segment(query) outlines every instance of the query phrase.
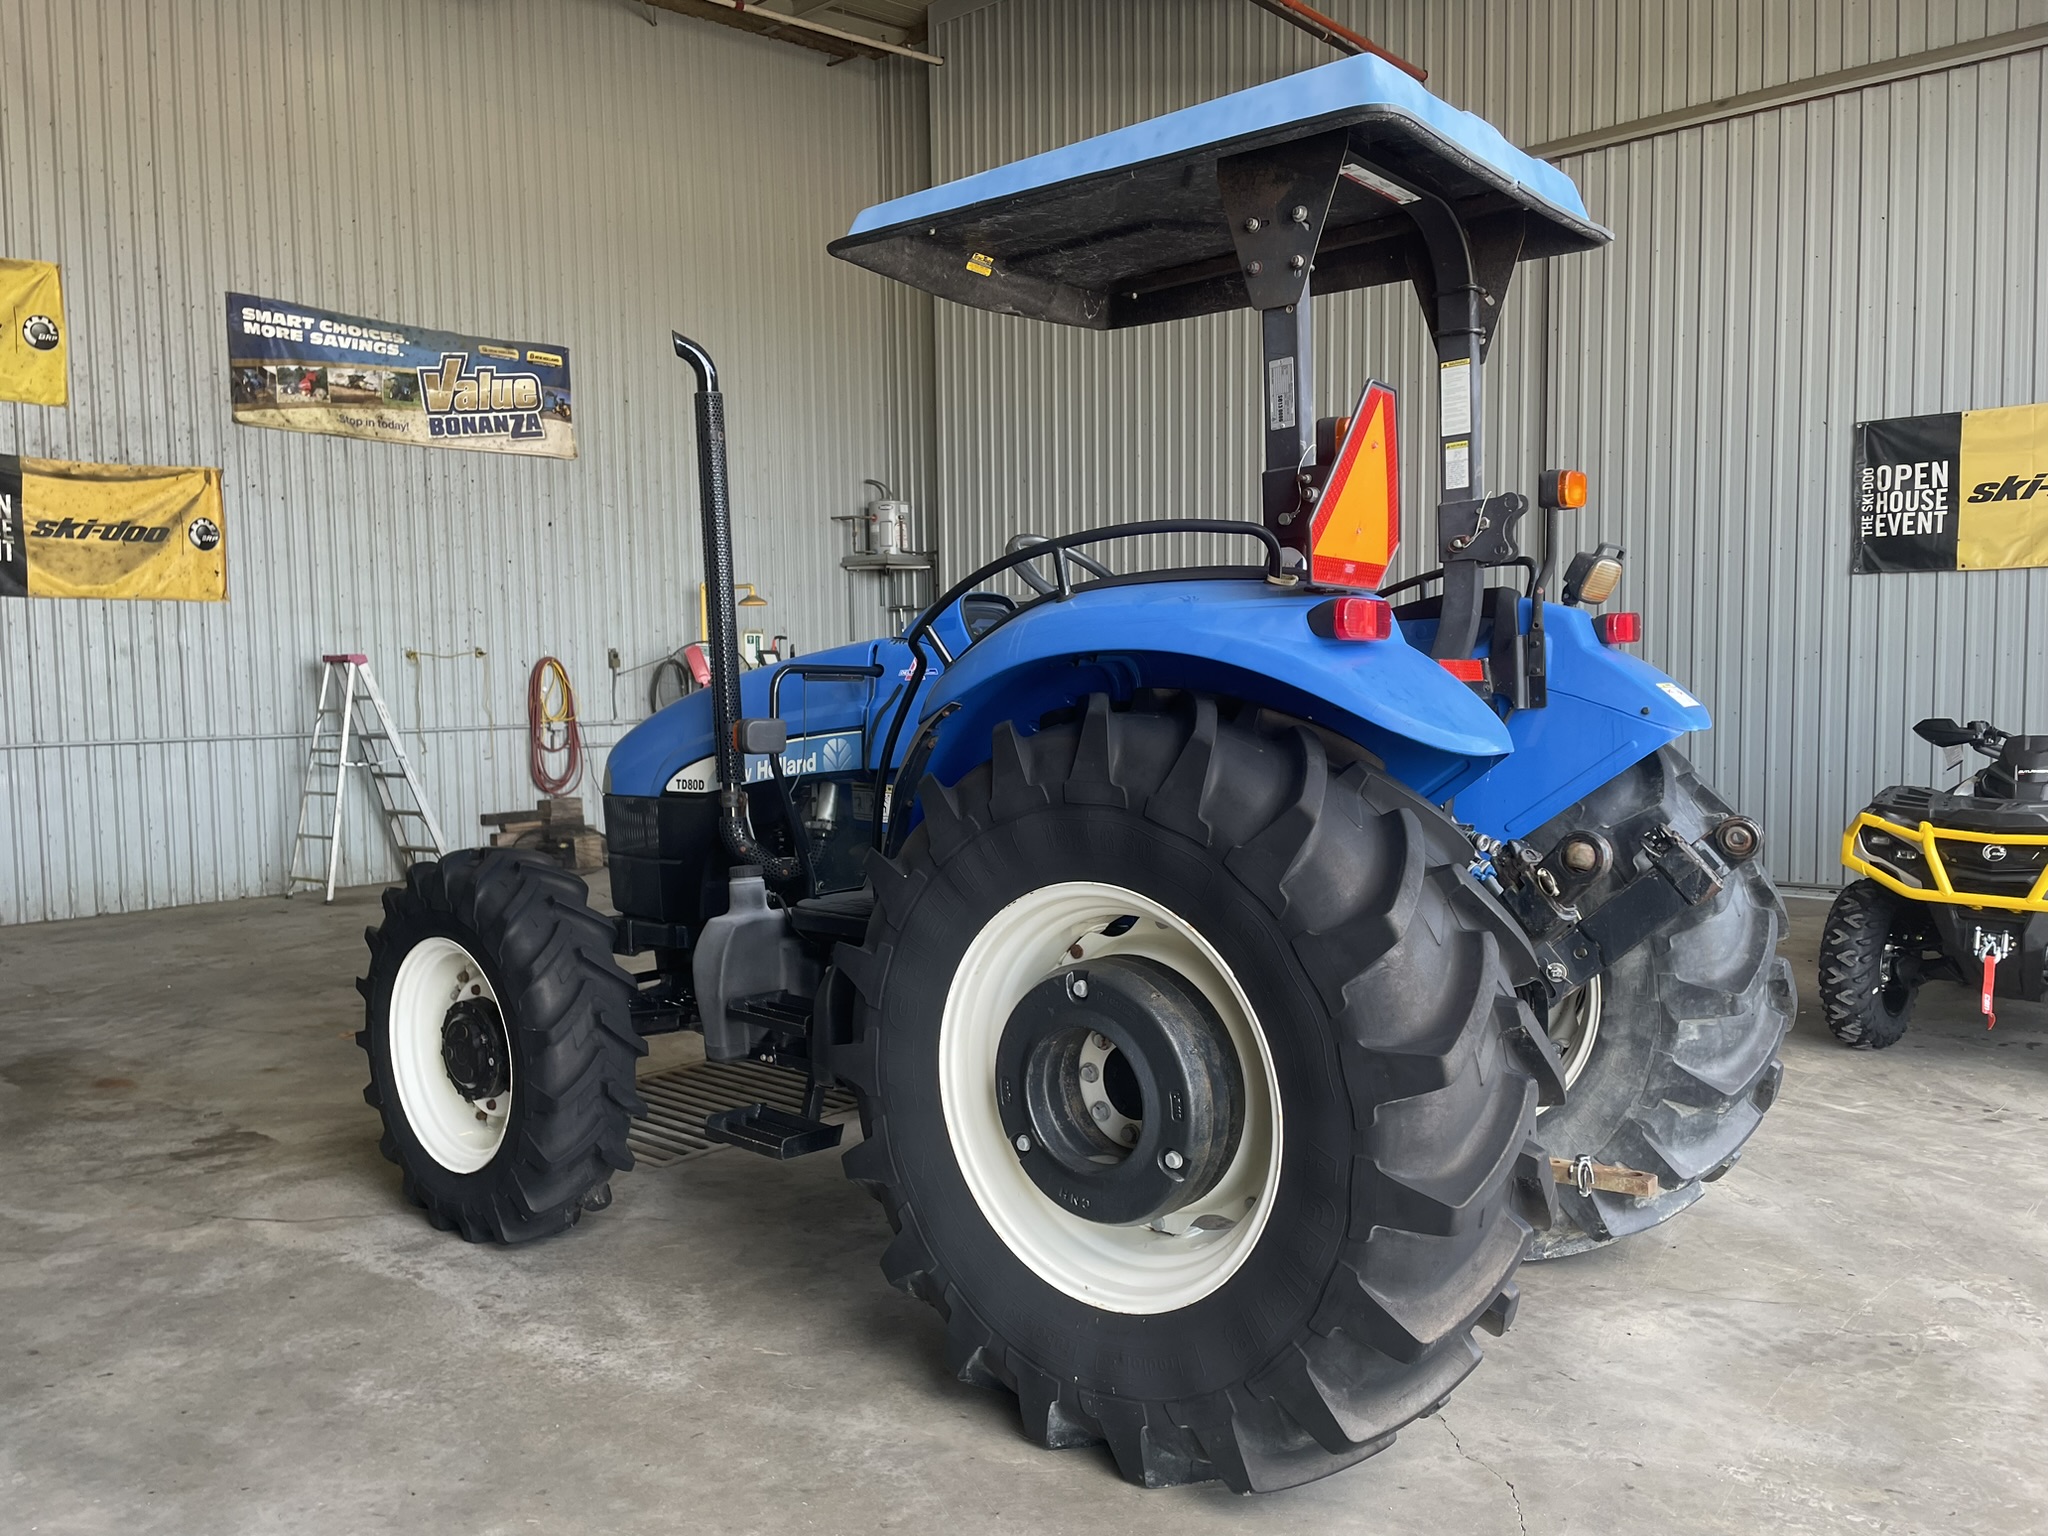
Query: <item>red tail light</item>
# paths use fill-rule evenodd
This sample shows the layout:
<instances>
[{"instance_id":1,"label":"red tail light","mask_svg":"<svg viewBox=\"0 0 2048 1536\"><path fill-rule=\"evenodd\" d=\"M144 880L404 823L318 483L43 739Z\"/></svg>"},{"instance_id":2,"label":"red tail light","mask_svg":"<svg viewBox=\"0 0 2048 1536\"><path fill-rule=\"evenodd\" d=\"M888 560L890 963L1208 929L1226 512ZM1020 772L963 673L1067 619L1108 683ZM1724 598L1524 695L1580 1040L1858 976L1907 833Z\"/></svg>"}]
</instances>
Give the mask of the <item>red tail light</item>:
<instances>
[{"instance_id":1,"label":"red tail light","mask_svg":"<svg viewBox=\"0 0 2048 1536\"><path fill-rule=\"evenodd\" d=\"M1642 636L1642 622L1640 612L1620 611L1601 615L1594 619L1593 626L1597 637L1606 645L1613 646L1638 643Z\"/></svg>"},{"instance_id":2,"label":"red tail light","mask_svg":"<svg viewBox=\"0 0 2048 1536\"><path fill-rule=\"evenodd\" d=\"M1385 600L1374 597L1344 597L1326 601L1309 611L1308 620L1311 631L1323 638L1351 641L1374 641L1387 639L1393 634L1394 624L1391 607Z\"/></svg>"}]
</instances>

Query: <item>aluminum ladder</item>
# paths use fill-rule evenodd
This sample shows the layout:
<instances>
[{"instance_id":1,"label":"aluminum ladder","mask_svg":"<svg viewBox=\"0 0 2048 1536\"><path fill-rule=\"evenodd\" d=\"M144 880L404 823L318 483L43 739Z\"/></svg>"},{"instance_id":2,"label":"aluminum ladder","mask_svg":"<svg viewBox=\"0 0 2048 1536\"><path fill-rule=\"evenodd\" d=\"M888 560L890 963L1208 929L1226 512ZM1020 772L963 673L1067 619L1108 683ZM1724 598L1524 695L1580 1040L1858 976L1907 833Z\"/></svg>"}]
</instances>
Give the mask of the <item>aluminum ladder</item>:
<instances>
[{"instance_id":1,"label":"aluminum ladder","mask_svg":"<svg viewBox=\"0 0 2048 1536\"><path fill-rule=\"evenodd\" d=\"M423 856L444 856L445 841L397 733L365 654L322 655L323 673L289 869L288 898L304 887L324 887L324 901L332 903L337 875L349 772L358 769L374 787L391 841L405 868Z\"/></svg>"}]
</instances>

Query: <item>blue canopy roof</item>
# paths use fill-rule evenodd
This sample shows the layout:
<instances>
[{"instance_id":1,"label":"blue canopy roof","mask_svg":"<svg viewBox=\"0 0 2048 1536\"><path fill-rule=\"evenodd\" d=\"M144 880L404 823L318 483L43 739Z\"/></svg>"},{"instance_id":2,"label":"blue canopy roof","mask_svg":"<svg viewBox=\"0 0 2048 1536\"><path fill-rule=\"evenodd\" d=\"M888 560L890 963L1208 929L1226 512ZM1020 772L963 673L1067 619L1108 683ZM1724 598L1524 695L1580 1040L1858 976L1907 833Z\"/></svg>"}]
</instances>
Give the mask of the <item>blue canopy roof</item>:
<instances>
[{"instance_id":1,"label":"blue canopy roof","mask_svg":"<svg viewBox=\"0 0 2048 1536\"><path fill-rule=\"evenodd\" d=\"M838 256L961 302L1101 329L1243 306L1247 301L1236 267L1213 166L1221 158L1346 129L1359 164L1338 187L1316 264L1314 288L1321 292L1405 279L1413 231L1399 204L1372 185L1376 171L1445 199L1466 222L1508 216L1522 220L1524 258L1590 248L1608 240L1564 172L1517 149L1485 120L1451 106L1381 59L1358 55L869 208L830 249Z\"/></svg>"}]
</instances>

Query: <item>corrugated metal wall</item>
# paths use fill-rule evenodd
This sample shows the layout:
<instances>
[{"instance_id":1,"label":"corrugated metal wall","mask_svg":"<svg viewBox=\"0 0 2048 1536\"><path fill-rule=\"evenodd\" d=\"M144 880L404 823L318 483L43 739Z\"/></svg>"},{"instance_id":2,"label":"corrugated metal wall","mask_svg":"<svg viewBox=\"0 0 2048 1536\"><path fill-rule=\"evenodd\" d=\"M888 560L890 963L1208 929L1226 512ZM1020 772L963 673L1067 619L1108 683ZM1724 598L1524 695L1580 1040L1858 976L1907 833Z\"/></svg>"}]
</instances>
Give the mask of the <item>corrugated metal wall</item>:
<instances>
[{"instance_id":1,"label":"corrugated metal wall","mask_svg":"<svg viewBox=\"0 0 2048 1536\"><path fill-rule=\"evenodd\" d=\"M1920 715L1948 712L2048 730L2048 659L2035 616L2048 609L2048 571L1848 577L1848 431L1857 419L2048 400L2048 331L2041 312L2048 202L2043 196L2044 54L2036 50L1582 153L1562 161L1617 239L1609 251L1524 267L1492 359L1495 484L1528 486L1542 463L1582 464L1596 489L1582 539L1617 538L1633 556L1621 600L1646 612L1646 653L1712 704L1718 728L1689 747L1732 801L1766 820L1776 872L1791 883L1834 884L1840 826L1875 787L1932 773L1934 755L1907 734ZM1253 321L1245 314L1103 337L940 306L935 320L940 502L955 571L1019 527L1053 531L1144 516L1243 511L1254 500ZM1783 83L2048 22L2048 0L1462 0L1318 0L1328 11L1432 70L1431 88L1534 145ZM950 62L933 83L934 171L950 178L1327 60L1329 53L1239 0L972 0L935 9L934 43ZM1421 450L1433 437L1428 340L1411 297L1394 290L1319 301L1320 409L1342 410L1369 373L1403 385L1407 484L1433 487ZM1411 500L1403 571L1419 569L1435 539L1424 506Z\"/></svg>"},{"instance_id":2,"label":"corrugated metal wall","mask_svg":"<svg viewBox=\"0 0 2048 1536\"><path fill-rule=\"evenodd\" d=\"M720 358L729 392L740 572L773 601L766 620L807 650L875 629L874 593L838 571L832 514L856 511L867 474L925 491L930 460L928 306L823 254L860 206L925 180L921 66L827 63L819 55L609 0L184 0L11 0L0 8L0 253L63 264L73 400L66 410L0 404L0 450L93 461L222 465L229 523L231 600L225 605L28 601L0 606L0 923L280 890L320 651L368 651L453 842L474 842L479 811L528 802L524 679L540 649L562 657L576 683L593 759L583 789L594 814L604 747L644 711L645 671L611 678L608 647L634 668L695 636L698 559L688 374L668 346L671 325L693 330ZM230 425L221 298L231 288L406 323L564 344L573 354L581 458L556 462L356 443ZM380 879L395 867L359 817L345 878Z\"/></svg>"}]
</instances>

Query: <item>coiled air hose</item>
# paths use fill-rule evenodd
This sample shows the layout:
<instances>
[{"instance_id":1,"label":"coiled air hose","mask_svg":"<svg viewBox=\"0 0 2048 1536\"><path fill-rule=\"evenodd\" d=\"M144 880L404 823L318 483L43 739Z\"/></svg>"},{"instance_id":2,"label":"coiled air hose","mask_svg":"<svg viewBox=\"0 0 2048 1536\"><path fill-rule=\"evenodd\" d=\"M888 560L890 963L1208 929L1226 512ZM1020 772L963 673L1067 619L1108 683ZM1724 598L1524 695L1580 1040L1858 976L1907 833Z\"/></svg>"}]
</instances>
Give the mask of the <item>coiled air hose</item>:
<instances>
[{"instance_id":1,"label":"coiled air hose","mask_svg":"<svg viewBox=\"0 0 2048 1536\"><path fill-rule=\"evenodd\" d=\"M536 787L550 798L568 793L580 780L583 767L583 750L577 718L575 697L566 670L556 657L542 656L530 672L528 694L531 776ZM550 759L562 758L561 772L550 772Z\"/></svg>"}]
</instances>

